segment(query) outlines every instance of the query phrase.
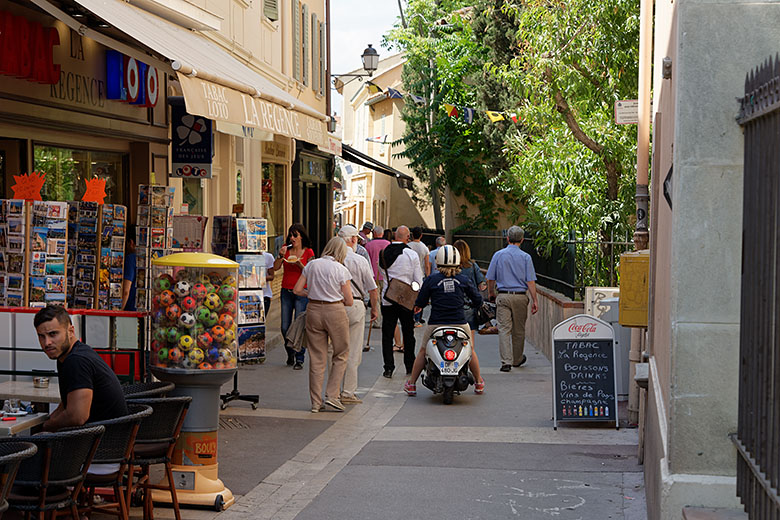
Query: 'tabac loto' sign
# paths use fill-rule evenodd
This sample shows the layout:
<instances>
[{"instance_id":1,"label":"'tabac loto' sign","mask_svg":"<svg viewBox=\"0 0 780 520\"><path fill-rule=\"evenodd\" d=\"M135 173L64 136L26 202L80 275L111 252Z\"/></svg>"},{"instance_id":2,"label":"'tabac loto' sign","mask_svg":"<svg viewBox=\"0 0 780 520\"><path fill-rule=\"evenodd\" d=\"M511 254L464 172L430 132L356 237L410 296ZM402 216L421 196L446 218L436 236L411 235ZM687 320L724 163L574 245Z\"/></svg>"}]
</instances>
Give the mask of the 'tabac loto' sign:
<instances>
[{"instance_id":1,"label":"'tabac loto' sign","mask_svg":"<svg viewBox=\"0 0 780 520\"><path fill-rule=\"evenodd\" d=\"M126 102L137 106L150 107L156 106L160 92L159 75L157 69L114 50L106 50L106 77L107 89L106 98Z\"/></svg>"},{"instance_id":2,"label":"'tabac loto' sign","mask_svg":"<svg viewBox=\"0 0 780 520\"><path fill-rule=\"evenodd\" d=\"M44 28L41 23L28 20L5 11L0 11L0 74L8 75L43 84L54 84L59 81L60 73L60 64L53 64L53 47L60 44L59 32L53 27Z\"/></svg>"}]
</instances>

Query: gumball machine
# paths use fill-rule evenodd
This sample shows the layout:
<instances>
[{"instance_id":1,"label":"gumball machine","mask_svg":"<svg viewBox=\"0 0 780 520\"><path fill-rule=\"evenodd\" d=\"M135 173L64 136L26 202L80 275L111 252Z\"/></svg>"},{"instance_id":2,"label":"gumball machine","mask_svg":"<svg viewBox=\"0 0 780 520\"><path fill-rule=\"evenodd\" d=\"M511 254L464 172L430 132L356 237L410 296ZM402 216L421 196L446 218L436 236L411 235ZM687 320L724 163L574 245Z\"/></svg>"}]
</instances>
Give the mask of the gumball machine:
<instances>
[{"instance_id":1,"label":"gumball machine","mask_svg":"<svg viewBox=\"0 0 780 520\"><path fill-rule=\"evenodd\" d=\"M177 386L171 395L187 395L193 398L173 458L173 476L179 504L213 507L219 511L233 503L235 498L218 477L217 442L221 385L231 379L237 370L237 336L236 331L237 263L220 256L202 253L176 253L152 261L151 348L151 372L160 380L172 382ZM153 501L170 502L170 494L154 490Z\"/></svg>"}]
</instances>

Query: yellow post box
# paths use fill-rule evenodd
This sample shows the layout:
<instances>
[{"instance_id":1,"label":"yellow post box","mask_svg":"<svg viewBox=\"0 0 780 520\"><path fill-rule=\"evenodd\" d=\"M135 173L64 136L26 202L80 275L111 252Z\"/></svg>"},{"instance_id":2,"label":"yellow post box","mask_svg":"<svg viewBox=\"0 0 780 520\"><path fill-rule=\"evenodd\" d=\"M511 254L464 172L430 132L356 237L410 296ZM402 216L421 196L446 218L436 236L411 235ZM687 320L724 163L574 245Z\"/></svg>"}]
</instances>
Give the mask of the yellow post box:
<instances>
[{"instance_id":1,"label":"yellow post box","mask_svg":"<svg viewBox=\"0 0 780 520\"><path fill-rule=\"evenodd\" d=\"M649 266L649 250L626 252L620 256L620 287L619 310L619 324L626 327L648 327Z\"/></svg>"}]
</instances>

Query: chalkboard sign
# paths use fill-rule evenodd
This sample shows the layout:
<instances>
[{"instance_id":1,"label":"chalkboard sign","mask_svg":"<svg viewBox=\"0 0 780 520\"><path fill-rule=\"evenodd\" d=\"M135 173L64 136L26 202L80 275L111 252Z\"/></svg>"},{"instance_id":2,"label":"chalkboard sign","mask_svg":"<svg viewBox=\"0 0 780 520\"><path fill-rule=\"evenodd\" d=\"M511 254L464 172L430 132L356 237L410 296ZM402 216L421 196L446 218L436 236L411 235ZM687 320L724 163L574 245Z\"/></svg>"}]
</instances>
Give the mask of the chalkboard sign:
<instances>
[{"instance_id":1,"label":"chalkboard sign","mask_svg":"<svg viewBox=\"0 0 780 520\"><path fill-rule=\"evenodd\" d=\"M553 395L554 429L558 422L581 421L590 421L613 422L618 427L614 341L614 331L609 324L597 318L582 314L570 318L555 326L552 333Z\"/></svg>"}]
</instances>

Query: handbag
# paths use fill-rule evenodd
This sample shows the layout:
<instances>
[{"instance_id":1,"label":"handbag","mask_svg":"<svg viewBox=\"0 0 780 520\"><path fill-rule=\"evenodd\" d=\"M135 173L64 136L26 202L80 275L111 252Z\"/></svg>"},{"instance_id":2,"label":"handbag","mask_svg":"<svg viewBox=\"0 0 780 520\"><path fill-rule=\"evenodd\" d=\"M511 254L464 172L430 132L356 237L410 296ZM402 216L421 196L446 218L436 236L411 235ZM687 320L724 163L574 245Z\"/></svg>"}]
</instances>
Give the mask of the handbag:
<instances>
[{"instance_id":1,"label":"handbag","mask_svg":"<svg viewBox=\"0 0 780 520\"><path fill-rule=\"evenodd\" d=\"M480 326L491 321L491 320L495 319L496 313L496 307L495 303L487 302L483 302L482 306L477 310L476 321L477 325Z\"/></svg>"},{"instance_id":2,"label":"handbag","mask_svg":"<svg viewBox=\"0 0 780 520\"><path fill-rule=\"evenodd\" d=\"M389 281L387 289L384 296L385 300L395 303L408 310L413 311L418 292L409 284L397 278L394 278Z\"/></svg>"}]
</instances>

